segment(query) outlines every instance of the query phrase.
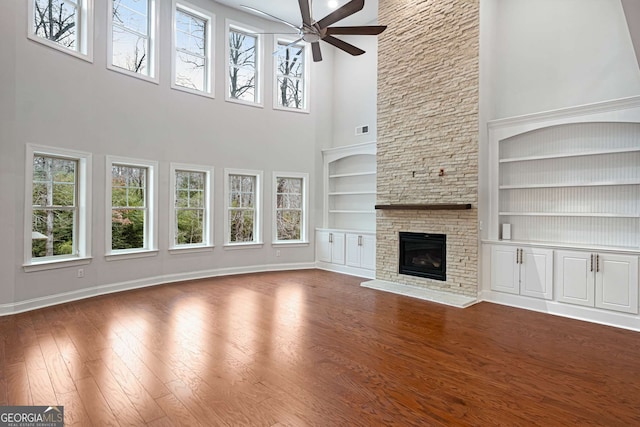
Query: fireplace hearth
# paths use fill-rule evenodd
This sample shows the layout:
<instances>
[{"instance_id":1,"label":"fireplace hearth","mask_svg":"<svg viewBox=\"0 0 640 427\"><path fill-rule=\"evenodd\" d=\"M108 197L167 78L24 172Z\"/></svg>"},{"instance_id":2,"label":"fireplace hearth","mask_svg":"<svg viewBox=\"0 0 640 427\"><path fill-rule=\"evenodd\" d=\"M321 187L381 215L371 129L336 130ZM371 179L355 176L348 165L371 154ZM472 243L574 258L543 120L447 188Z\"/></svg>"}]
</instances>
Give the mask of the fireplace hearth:
<instances>
[{"instance_id":1,"label":"fireplace hearth","mask_svg":"<svg viewBox=\"0 0 640 427\"><path fill-rule=\"evenodd\" d=\"M399 274L415 276L433 279L442 281L446 281L446 235L442 234L413 233L409 232L399 232Z\"/></svg>"}]
</instances>

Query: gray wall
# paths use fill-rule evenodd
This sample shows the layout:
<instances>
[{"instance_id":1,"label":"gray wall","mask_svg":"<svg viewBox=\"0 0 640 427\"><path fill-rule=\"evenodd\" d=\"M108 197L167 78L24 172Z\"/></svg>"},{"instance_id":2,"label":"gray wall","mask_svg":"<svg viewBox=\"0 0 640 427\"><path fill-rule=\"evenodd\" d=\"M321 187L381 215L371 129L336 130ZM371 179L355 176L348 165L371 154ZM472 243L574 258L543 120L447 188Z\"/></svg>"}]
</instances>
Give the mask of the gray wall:
<instances>
[{"instance_id":1,"label":"gray wall","mask_svg":"<svg viewBox=\"0 0 640 427\"><path fill-rule=\"evenodd\" d=\"M120 283L144 283L146 278L175 277L191 272L281 264L310 263L314 261L313 232L316 222L321 220L321 171L318 153L322 148L331 146L332 92L332 55L330 49L325 49L325 61L311 66L310 114L272 110L272 36L266 36L264 109L224 102L224 19L228 18L270 31L279 29L277 25L205 0L190 1L216 14L215 39L215 100L170 89L170 26L171 2L160 1L160 84L156 85L106 69L106 5L96 0L94 63L85 62L26 39L26 0L7 0L0 16L0 91L0 138L1 144L0 227L0 305ZM84 267L85 278L76 278L77 267L25 273L22 268L23 256L25 146L29 143L93 152L93 175L92 262ZM156 257L113 261L105 261L106 154L159 161L159 253ZM208 164L215 167L214 226L215 249L211 252L193 254L168 254L169 162ZM223 171L225 167L264 170L263 245L262 249L228 250L223 249ZM271 182L273 170L310 173L310 246L280 249L280 258L272 245Z\"/></svg>"}]
</instances>

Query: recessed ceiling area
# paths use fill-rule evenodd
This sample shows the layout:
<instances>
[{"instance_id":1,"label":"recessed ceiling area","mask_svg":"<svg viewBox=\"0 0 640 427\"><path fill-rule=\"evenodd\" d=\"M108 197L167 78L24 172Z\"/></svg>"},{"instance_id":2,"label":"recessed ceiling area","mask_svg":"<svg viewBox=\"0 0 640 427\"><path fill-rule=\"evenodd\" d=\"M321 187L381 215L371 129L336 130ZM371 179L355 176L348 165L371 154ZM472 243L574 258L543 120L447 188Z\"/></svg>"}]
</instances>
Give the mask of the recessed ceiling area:
<instances>
[{"instance_id":1,"label":"recessed ceiling area","mask_svg":"<svg viewBox=\"0 0 640 427\"><path fill-rule=\"evenodd\" d=\"M253 13L241 7L242 5L251 7L273 15L298 26L301 22L301 17L299 5L297 0L217 0L220 3L243 11L249 13ZM378 10L378 0L365 0L365 6L361 11L341 21L340 25L365 25L373 23L377 20ZM329 0L311 0L311 12L313 20L319 20L334 10L329 7ZM338 7L348 3L349 0L337 0ZM259 15L264 18L265 16Z\"/></svg>"}]
</instances>

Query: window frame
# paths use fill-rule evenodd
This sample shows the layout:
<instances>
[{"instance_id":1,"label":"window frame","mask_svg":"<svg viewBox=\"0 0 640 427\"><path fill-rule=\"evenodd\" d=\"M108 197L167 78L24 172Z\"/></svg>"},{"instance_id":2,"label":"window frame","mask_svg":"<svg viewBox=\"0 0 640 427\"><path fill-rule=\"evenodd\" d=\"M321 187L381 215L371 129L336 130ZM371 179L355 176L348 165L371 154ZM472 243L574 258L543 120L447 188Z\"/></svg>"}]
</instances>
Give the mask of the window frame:
<instances>
[{"instance_id":1,"label":"window frame","mask_svg":"<svg viewBox=\"0 0 640 427\"><path fill-rule=\"evenodd\" d=\"M309 114L310 110L310 64L310 45L304 41L300 41L296 44L304 46L304 69L303 76L304 82L303 89L304 99L303 108L295 108L279 105L278 64L277 53L273 59L273 108L276 110L303 113ZM278 52L281 43L289 44L297 40L294 38L288 38L276 35L274 38L274 51Z\"/></svg>"},{"instance_id":2,"label":"window frame","mask_svg":"<svg viewBox=\"0 0 640 427\"><path fill-rule=\"evenodd\" d=\"M309 244L308 232L309 190L309 173L289 172L277 172L273 171L273 186L272 190L273 210L273 238L272 245L290 245ZM302 193L301 212L302 210L300 229L300 239L296 240L278 240L277 213L279 209L277 205L277 182L279 178L302 179Z\"/></svg>"},{"instance_id":3,"label":"window frame","mask_svg":"<svg viewBox=\"0 0 640 427\"><path fill-rule=\"evenodd\" d=\"M107 155L106 158L106 178L105 205L106 209L105 224L105 256L106 260L110 260L124 258L134 258L148 256L155 256L158 252L158 223L157 219L158 211L158 203L157 199L158 187L158 162L154 161ZM144 232L144 243L142 248L126 249L112 249L112 176L112 166L117 165L128 167L146 168L147 170L145 194L146 208Z\"/></svg>"},{"instance_id":4,"label":"window frame","mask_svg":"<svg viewBox=\"0 0 640 427\"><path fill-rule=\"evenodd\" d=\"M172 0L172 13L171 24L172 28L171 45L171 88L181 91L211 98L215 98L215 48L214 50L215 42L214 38L215 32L215 14L185 1L179 0ZM177 9L192 16L205 21L205 90L201 91L176 84L176 61L177 57L176 38L177 33L176 22Z\"/></svg>"},{"instance_id":5,"label":"window frame","mask_svg":"<svg viewBox=\"0 0 640 427\"><path fill-rule=\"evenodd\" d=\"M148 75L131 71L113 64L113 4L114 0L107 0L107 60L106 65L107 69L152 83L159 84L159 42L158 38L159 30L159 17L157 0L148 0L148 20L149 58L148 63L149 71Z\"/></svg>"},{"instance_id":6,"label":"window frame","mask_svg":"<svg viewBox=\"0 0 640 427\"><path fill-rule=\"evenodd\" d=\"M24 239L24 262L23 267L25 272L45 270L78 265L88 264L91 260L92 236L91 230L92 184L92 154L75 150L63 149L34 144L26 144L25 180ZM33 160L36 155L72 160L77 162L76 179L76 215L74 235L74 245L75 253L70 255L59 255L50 257L32 258L33 204Z\"/></svg>"},{"instance_id":7,"label":"window frame","mask_svg":"<svg viewBox=\"0 0 640 427\"><path fill-rule=\"evenodd\" d=\"M224 244L225 248L235 248L258 247L262 247L263 243L262 234L262 218L263 214L262 203L262 193L263 171L255 170L236 169L224 168ZM230 226L229 222L230 218L229 212L230 208L229 203L231 191L230 190L230 176L237 175L254 176L256 179L254 199L255 218L254 223L254 240L250 242L230 242Z\"/></svg>"},{"instance_id":8,"label":"window frame","mask_svg":"<svg viewBox=\"0 0 640 427\"><path fill-rule=\"evenodd\" d=\"M194 251L212 249L214 246L214 236L213 232L214 218L213 214L214 210L213 198L214 170L213 166L206 166L178 163L170 163L170 192L169 223L169 248L170 252L177 252ZM177 244L175 240L175 234L177 229L176 218L176 189L177 185L176 180L176 172L179 171L205 173L204 208L203 242L196 244Z\"/></svg>"},{"instance_id":9,"label":"window frame","mask_svg":"<svg viewBox=\"0 0 640 427\"><path fill-rule=\"evenodd\" d=\"M225 19L225 101L260 108L264 108L264 93L263 89L264 85L264 47L264 41L263 30L258 28L228 19ZM233 31L245 33L256 37L256 66L255 89L256 101L252 102L231 97L229 92L230 82L230 57L231 51L229 43L230 32Z\"/></svg>"},{"instance_id":10,"label":"window frame","mask_svg":"<svg viewBox=\"0 0 640 427\"><path fill-rule=\"evenodd\" d=\"M93 53L94 31L95 22L94 17L94 0L67 0L64 2L77 3L76 12L77 10L79 24L76 36L77 49L76 50L63 46L56 42L39 36L35 34L35 4L36 0L27 0L28 10L27 17L28 21L27 30L27 38L43 45L91 63L93 63Z\"/></svg>"}]
</instances>

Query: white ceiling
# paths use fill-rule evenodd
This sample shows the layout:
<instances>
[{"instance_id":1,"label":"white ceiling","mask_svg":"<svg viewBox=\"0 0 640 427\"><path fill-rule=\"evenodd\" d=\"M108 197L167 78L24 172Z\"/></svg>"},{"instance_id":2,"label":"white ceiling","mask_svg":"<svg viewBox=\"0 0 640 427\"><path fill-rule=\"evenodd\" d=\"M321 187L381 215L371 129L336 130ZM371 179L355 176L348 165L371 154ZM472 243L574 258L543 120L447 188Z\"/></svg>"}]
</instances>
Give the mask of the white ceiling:
<instances>
[{"instance_id":1,"label":"white ceiling","mask_svg":"<svg viewBox=\"0 0 640 427\"><path fill-rule=\"evenodd\" d=\"M301 24L301 17L298 0L214 0L220 3L241 10L245 12L252 13L240 7L242 5L249 6L268 13L298 26ZM333 25L365 25L370 24L376 21L378 10L378 0L365 0L365 5L363 10ZM312 19L319 20L328 14L332 11L328 6L328 0L311 0L312 8ZM350 0L338 0L339 7L345 4Z\"/></svg>"}]
</instances>

